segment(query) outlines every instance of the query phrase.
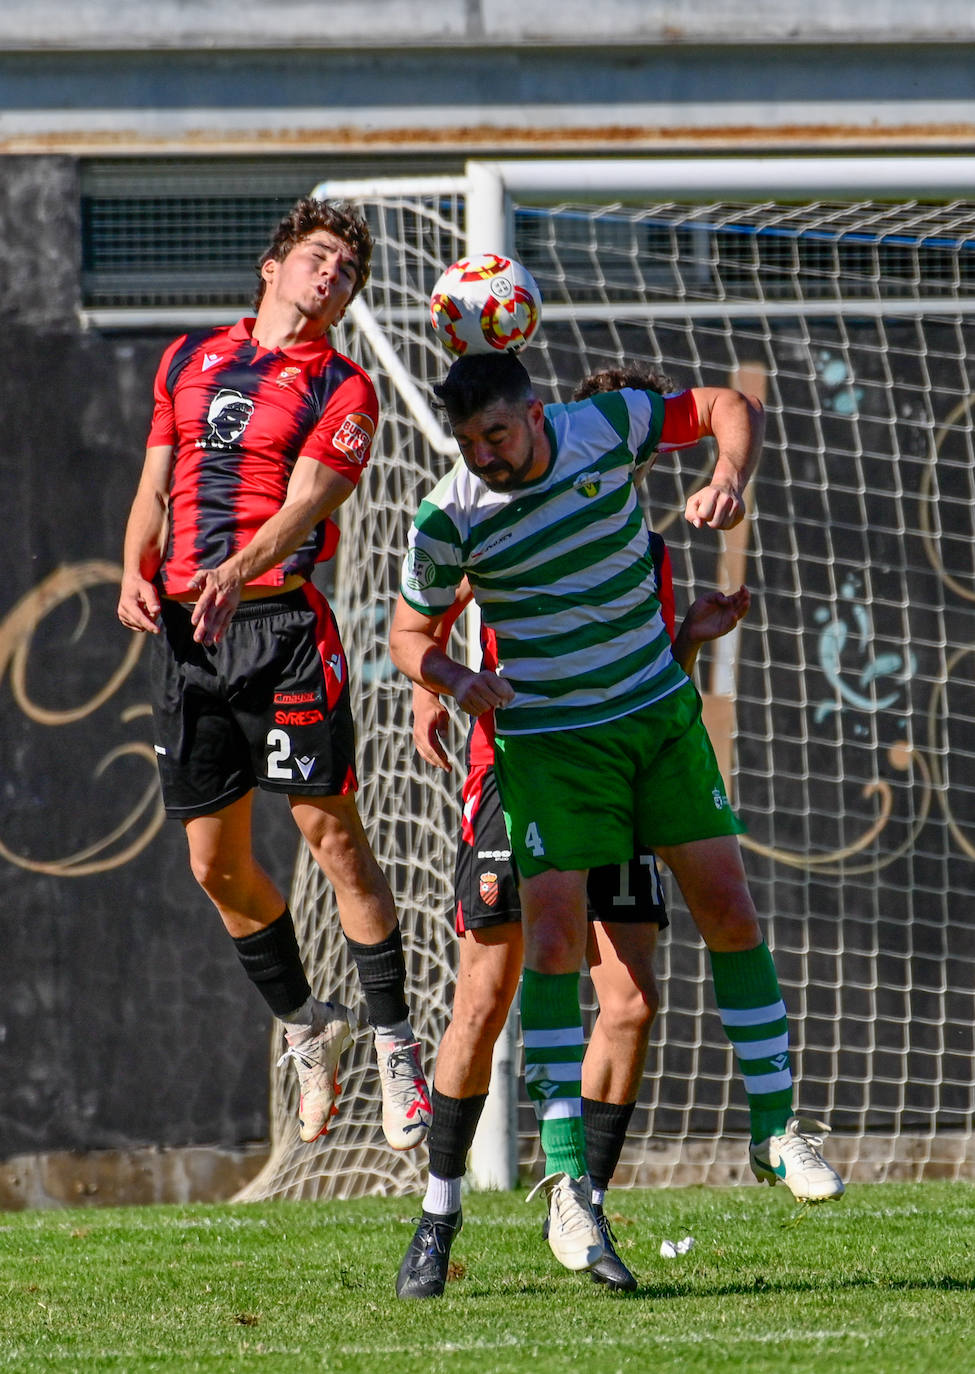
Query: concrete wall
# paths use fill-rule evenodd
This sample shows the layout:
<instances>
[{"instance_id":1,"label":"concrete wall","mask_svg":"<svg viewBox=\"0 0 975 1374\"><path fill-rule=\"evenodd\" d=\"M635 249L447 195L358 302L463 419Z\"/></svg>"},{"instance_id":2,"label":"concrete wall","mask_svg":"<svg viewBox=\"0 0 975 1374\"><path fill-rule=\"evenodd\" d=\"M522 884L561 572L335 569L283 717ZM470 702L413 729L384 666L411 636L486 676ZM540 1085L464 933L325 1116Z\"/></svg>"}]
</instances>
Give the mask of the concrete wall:
<instances>
[{"instance_id":1,"label":"concrete wall","mask_svg":"<svg viewBox=\"0 0 975 1374\"><path fill-rule=\"evenodd\" d=\"M28 6L8 6L0 14L0 49L121 50L130 47L179 48L298 48L315 46L438 47L528 44L548 47L693 42L715 43L860 41L867 39L891 43L924 39L947 43L975 37L975 11L968 0L931 0L923 6L912 0L875 0L872 4L852 5L846 0L822 0L813 7L801 0L755 0L744 9L738 0L707 0L694 6L674 0L567 0L555 7L543 0L480 0L365 0L349 5L322 5L319 0L294 0L270 6L263 0L206 0L190 5L181 0L159 0L150 6L138 0L37 0Z\"/></svg>"},{"instance_id":2,"label":"concrete wall","mask_svg":"<svg viewBox=\"0 0 975 1374\"><path fill-rule=\"evenodd\" d=\"M42 0L0 10L0 152L107 153L361 149L409 153L428 148L463 150L693 147L970 145L975 133L975 10L969 0L881 0L870 6L831 0L812 7L799 0L759 0L745 11L730 0L687 6L671 0L568 0L562 5L481 0L374 0L341 7L300 0L269 6L257 0L112 4L107 0Z\"/></svg>"}]
</instances>

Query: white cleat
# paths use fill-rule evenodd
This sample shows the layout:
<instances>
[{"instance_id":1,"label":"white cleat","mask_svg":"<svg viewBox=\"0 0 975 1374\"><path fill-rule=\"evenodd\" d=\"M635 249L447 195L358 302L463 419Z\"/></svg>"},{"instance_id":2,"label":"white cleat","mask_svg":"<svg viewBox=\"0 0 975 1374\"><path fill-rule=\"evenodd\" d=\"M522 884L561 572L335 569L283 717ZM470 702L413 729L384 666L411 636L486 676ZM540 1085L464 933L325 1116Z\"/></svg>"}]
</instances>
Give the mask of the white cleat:
<instances>
[{"instance_id":1,"label":"white cleat","mask_svg":"<svg viewBox=\"0 0 975 1374\"><path fill-rule=\"evenodd\" d=\"M299 1119L299 1134L303 1141L310 1142L327 1133L330 1120L337 1112L336 1099L340 1092L337 1074L341 1054L352 1045L349 1009L336 1002L319 1004L326 1019L313 1026L286 1035L287 1049L278 1060L279 1065L290 1059L294 1065L300 1086Z\"/></svg>"},{"instance_id":2,"label":"white cleat","mask_svg":"<svg viewBox=\"0 0 975 1374\"><path fill-rule=\"evenodd\" d=\"M418 1042L388 1041L381 1043L377 1036L375 1044L383 1101L382 1126L387 1143L395 1150L411 1150L425 1140L432 1117L428 1086L420 1063Z\"/></svg>"},{"instance_id":3,"label":"white cleat","mask_svg":"<svg viewBox=\"0 0 975 1374\"><path fill-rule=\"evenodd\" d=\"M784 1132L750 1147L750 1166L756 1178L773 1186L781 1179L799 1202L820 1202L826 1200L837 1200L845 1193L845 1186L837 1172L822 1157L823 1136L830 1131L826 1124L815 1119L793 1116L787 1122Z\"/></svg>"},{"instance_id":4,"label":"white cleat","mask_svg":"<svg viewBox=\"0 0 975 1374\"><path fill-rule=\"evenodd\" d=\"M589 1270L604 1257L605 1249L602 1233L592 1207L590 1182L586 1174L575 1180L568 1173L559 1171L544 1177L529 1193L526 1201L530 1202L541 1192L545 1193L549 1208L548 1243L557 1260L566 1268L575 1272Z\"/></svg>"}]
</instances>

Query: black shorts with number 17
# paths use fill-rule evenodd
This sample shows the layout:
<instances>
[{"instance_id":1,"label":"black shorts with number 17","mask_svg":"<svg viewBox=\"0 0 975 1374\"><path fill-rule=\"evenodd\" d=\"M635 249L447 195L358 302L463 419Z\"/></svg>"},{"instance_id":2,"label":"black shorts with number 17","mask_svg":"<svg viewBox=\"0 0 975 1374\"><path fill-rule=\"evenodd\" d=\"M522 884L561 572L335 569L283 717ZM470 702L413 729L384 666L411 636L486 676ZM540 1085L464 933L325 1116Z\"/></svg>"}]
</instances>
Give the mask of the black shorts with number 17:
<instances>
[{"instance_id":1,"label":"black shorts with number 17","mask_svg":"<svg viewBox=\"0 0 975 1374\"><path fill-rule=\"evenodd\" d=\"M455 928L458 934L521 920L517 876L491 765L475 765L470 768L462 792L463 818L455 865ZM623 865L609 865L590 870L587 891L589 920L607 923L653 923L662 929L669 925L660 875L652 852L642 852Z\"/></svg>"}]
</instances>

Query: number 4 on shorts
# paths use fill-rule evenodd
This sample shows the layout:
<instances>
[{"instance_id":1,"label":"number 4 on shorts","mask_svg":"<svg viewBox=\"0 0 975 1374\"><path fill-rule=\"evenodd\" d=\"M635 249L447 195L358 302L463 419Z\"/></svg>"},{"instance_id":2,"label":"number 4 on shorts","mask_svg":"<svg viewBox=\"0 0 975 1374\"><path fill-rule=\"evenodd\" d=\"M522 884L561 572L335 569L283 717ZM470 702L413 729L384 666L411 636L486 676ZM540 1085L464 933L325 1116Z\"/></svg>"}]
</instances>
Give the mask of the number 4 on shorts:
<instances>
[{"instance_id":1,"label":"number 4 on shorts","mask_svg":"<svg viewBox=\"0 0 975 1374\"><path fill-rule=\"evenodd\" d=\"M524 842L527 847L535 857L540 857L544 855L545 851L544 844L535 821L531 821L525 833Z\"/></svg>"}]
</instances>

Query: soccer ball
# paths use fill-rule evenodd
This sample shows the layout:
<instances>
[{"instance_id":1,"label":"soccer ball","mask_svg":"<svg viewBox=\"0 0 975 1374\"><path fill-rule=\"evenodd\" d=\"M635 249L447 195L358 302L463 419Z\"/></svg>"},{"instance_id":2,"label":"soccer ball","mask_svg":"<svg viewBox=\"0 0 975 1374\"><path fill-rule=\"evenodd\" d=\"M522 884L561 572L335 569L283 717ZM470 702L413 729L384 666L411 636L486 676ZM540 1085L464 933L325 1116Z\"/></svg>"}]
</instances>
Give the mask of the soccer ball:
<instances>
[{"instance_id":1,"label":"soccer ball","mask_svg":"<svg viewBox=\"0 0 975 1374\"><path fill-rule=\"evenodd\" d=\"M437 281L430 299L430 318L437 337L455 355L518 351L526 346L539 324L541 309L540 292L531 274L518 262L495 253L485 253L460 260L449 267Z\"/></svg>"}]
</instances>

